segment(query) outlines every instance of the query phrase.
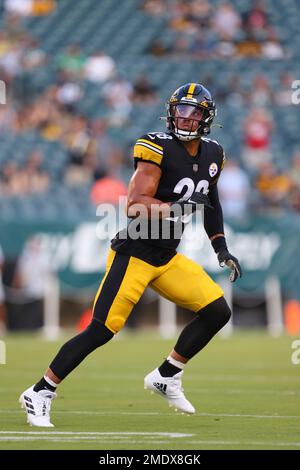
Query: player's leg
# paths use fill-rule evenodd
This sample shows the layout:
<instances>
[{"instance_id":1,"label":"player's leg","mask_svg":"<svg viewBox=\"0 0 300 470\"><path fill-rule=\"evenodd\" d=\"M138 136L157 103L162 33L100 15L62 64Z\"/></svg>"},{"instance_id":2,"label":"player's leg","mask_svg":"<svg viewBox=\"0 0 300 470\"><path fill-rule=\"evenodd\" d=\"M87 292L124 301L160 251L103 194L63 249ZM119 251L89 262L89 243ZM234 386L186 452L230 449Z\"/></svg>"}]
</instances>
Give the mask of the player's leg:
<instances>
[{"instance_id":1,"label":"player's leg","mask_svg":"<svg viewBox=\"0 0 300 470\"><path fill-rule=\"evenodd\" d=\"M50 365L44 377L36 384L28 389L21 395L20 400L28 415L28 420L32 425L41 426L51 426L49 414L52 399L56 396L55 392L57 385L93 351L106 343L123 327L134 305L138 301L147 285L154 276L154 268L150 265L130 256L117 253L110 250L107 265L106 273L100 286L95 299L93 313L93 320L86 330L64 344Z\"/></svg>"},{"instance_id":2,"label":"player's leg","mask_svg":"<svg viewBox=\"0 0 300 470\"><path fill-rule=\"evenodd\" d=\"M185 327L179 337L174 349L160 367L151 372L145 379L145 387L163 393L170 403L183 411L190 413L195 412L194 408L186 399L181 390L181 381L184 365L208 343L212 338L229 320L231 312L223 296L223 291L205 272L201 266L182 255L178 254L169 264L168 268L156 279L149 285L161 295L181 306L191 310L197 313L196 317Z\"/></svg>"}]
</instances>

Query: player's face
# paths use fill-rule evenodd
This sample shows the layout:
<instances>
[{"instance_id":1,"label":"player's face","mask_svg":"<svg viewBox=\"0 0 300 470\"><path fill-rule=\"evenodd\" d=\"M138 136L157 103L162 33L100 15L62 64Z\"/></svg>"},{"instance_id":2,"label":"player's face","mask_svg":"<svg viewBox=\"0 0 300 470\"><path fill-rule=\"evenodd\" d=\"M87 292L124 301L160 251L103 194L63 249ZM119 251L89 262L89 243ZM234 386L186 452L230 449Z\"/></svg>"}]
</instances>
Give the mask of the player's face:
<instances>
[{"instance_id":1,"label":"player's face","mask_svg":"<svg viewBox=\"0 0 300 470\"><path fill-rule=\"evenodd\" d=\"M199 122L203 116L203 111L200 107L193 106L186 104L178 104L175 109L176 127L182 130L193 132L197 130L199 126Z\"/></svg>"}]
</instances>

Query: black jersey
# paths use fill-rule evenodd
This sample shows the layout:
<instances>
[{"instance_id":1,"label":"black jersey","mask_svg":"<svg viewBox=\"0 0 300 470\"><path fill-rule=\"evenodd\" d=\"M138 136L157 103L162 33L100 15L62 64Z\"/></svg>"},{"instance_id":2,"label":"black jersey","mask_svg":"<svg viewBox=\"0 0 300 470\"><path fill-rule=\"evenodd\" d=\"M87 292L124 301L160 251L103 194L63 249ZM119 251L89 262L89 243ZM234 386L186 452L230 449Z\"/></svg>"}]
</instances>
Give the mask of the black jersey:
<instances>
[{"instance_id":1,"label":"black jersey","mask_svg":"<svg viewBox=\"0 0 300 470\"><path fill-rule=\"evenodd\" d=\"M225 161L224 151L218 142L202 137L197 155L193 157L187 151L183 143L172 133L154 132L145 135L138 139L134 147L134 163L135 169L139 161L149 162L160 167L162 171L155 198L165 202L175 202L179 200L188 200L195 191L208 194L217 181ZM175 217L157 221L149 220L148 238L138 239L131 239L127 228L117 234L112 241L112 249L135 256L155 265L161 265L166 263L174 256L186 223ZM158 230L152 228L154 224L159 224ZM181 230L177 230L180 223ZM155 238L151 237L154 232ZM169 234L166 239L165 234Z\"/></svg>"}]
</instances>

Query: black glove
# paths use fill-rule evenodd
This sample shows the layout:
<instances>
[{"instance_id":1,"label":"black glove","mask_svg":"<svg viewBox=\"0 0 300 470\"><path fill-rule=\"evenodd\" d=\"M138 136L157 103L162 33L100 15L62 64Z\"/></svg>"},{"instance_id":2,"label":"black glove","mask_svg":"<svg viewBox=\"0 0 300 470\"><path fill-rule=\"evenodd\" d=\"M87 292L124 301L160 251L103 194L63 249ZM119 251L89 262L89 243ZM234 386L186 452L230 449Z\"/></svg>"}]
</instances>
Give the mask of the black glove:
<instances>
[{"instance_id":1,"label":"black glove","mask_svg":"<svg viewBox=\"0 0 300 470\"><path fill-rule=\"evenodd\" d=\"M229 278L231 282L235 282L238 277L242 278L242 271L241 267L237 258L230 254L228 250L226 249L222 249L217 255L220 266L220 267L224 267L225 265L229 267L231 271Z\"/></svg>"},{"instance_id":2,"label":"black glove","mask_svg":"<svg viewBox=\"0 0 300 470\"><path fill-rule=\"evenodd\" d=\"M214 208L211 204L209 199L208 196L201 192L194 192L191 197L187 200L181 201L177 201L173 204L175 205L176 204L180 206L183 214L188 213L192 213L199 209L199 206L202 205L207 208L211 210L215 209Z\"/></svg>"}]
</instances>

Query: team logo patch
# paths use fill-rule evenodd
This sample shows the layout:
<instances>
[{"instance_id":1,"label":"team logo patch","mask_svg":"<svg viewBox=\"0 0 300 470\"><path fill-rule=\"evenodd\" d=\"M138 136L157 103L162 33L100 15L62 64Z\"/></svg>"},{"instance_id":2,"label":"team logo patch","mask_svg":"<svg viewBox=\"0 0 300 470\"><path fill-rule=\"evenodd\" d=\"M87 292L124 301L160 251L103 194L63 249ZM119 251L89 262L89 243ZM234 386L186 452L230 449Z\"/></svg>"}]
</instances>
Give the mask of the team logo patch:
<instances>
[{"instance_id":1,"label":"team logo patch","mask_svg":"<svg viewBox=\"0 0 300 470\"><path fill-rule=\"evenodd\" d=\"M216 175L218 171L218 167L216 163L212 163L209 167L209 175L212 177L216 176Z\"/></svg>"}]
</instances>

